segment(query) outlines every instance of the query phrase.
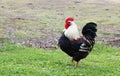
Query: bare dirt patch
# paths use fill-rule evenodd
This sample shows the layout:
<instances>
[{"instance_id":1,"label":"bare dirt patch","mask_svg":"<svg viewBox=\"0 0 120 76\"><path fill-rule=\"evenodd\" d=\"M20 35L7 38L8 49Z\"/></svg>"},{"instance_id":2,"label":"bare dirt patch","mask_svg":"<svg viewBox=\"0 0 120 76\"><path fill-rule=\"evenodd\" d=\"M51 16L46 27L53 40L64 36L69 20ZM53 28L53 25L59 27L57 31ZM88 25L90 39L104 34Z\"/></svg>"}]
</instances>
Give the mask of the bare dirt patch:
<instances>
[{"instance_id":1,"label":"bare dirt patch","mask_svg":"<svg viewBox=\"0 0 120 76\"><path fill-rule=\"evenodd\" d=\"M116 3L120 3L120 0L107 0L107 1Z\"/></svg>"},{"instance_id":2,"label":"bare dirt patch","mask_svg":"<svg viewBox=\"0 0 120 76\"><path fill-rule=\"evenodd\" d=\"M57 41L59 38L63 29L64 23L65 18L67 17L71 17L71 16L75 18L75 22L77 23L80 30L81 30L84 25L88 22L93 21L91 22L96 22L98 25L98 30L97 35L98 33L97 41L100 41L117 46L118 48L120 45L119 39L120 37L120 24L119 26L120 18L120 7L119 0L85 0L87 1L81 0L71 0L67 1L63 0L16 0L18 1L10 0L2 0L0 3L0 33L1 33L0 37L9 37L11 43L28 46L42 48L56 48L57 46Z\"/></svg>"}]
</instances>

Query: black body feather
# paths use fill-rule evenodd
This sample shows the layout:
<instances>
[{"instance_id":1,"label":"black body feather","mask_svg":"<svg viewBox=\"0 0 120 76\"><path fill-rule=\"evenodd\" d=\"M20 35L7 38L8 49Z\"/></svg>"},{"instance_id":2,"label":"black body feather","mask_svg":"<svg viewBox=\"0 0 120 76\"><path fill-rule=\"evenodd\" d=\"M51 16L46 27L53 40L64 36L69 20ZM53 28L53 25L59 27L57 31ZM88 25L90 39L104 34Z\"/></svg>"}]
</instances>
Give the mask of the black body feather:
<instances>
[{"instance_id":1,"label":"black body feather","mask_svg":"<svg viewBox=\"0 0 120 76\"><path fill-rule=\"evenodd\" d=\"M61 50L65 52L67 54L73 58L73 60L77 61L78 62L82 59L88 56L89 53L92 49L95 43L95 39L97 30L96 28L97 26L98 25L92 22L89 22L91 23L87 23L83 28L82 31L83 37L82 37L79 39L74 41L70 41L67 37L65 37L64 33L62 34L59 40L59 44L58 42L60 49L61 47Z\"/></svg>"}]
</instances>

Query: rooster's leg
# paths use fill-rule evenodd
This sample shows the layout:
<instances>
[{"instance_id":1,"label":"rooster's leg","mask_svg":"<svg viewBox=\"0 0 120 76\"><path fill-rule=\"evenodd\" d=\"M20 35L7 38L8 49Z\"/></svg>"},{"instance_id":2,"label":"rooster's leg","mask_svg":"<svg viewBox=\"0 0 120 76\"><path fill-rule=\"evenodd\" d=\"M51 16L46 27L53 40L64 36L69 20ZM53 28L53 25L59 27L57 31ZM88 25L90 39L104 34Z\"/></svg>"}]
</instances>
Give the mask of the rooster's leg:
<instances>
[{"instance_id":1,"label":"rooster's leg","mask_svg":"<svg viewBox=\"0 0 120 76\"><path fill-rule=\"evenodd\" d=\"M72 65L74 61L73 56L71 61Z\"/></svg>"},{"instance_id":2,"label":"rooster's leg","mask_svg":"<svg viewBox=\"0 0 120 76\"><path fill-rule=\"evenodd\" d=\"M78 66L79 62L77 62L75 66L76 68Z\"/></svg>"}]
</instances>

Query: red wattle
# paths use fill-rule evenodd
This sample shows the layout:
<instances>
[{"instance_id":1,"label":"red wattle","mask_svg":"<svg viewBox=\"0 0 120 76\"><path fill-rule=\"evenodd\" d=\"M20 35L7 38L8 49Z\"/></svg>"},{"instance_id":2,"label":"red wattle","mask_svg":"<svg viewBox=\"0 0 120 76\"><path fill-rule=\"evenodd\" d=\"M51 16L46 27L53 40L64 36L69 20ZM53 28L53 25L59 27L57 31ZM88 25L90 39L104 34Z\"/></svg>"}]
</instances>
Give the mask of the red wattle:
<instances>
[{"instance_id":1,"label":"red wattle","mask_svg":"<svg viewBox=\"0 0 120 76\"><path fill-rule=\"evenodd\" d=\"M66 29L71 25L66 24L65 25L65 29Z\"/></svg>"}]
</instances>

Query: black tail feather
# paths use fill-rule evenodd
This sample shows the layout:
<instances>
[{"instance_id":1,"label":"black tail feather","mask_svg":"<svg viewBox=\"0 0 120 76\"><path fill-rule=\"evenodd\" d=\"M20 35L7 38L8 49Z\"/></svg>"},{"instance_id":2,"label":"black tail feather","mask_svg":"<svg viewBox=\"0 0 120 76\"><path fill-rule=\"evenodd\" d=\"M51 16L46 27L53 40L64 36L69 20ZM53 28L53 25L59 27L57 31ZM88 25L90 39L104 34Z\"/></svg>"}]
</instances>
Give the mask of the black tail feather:
<instances>
[{"instance_id":1,"label":"black tail feather","mask_svg":"<svg viewBox=\"0 0 120 76\"><path fill-rule=\"evenodd\" d=\"M97 29L96 30L97 24L96 23L90 22L88 23L83 27L82 32L83 36L86 36L84 37L89 36L92 38L94 38L98 35L96 35Z\"/></svg>"}]
</instances>

